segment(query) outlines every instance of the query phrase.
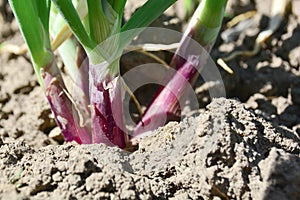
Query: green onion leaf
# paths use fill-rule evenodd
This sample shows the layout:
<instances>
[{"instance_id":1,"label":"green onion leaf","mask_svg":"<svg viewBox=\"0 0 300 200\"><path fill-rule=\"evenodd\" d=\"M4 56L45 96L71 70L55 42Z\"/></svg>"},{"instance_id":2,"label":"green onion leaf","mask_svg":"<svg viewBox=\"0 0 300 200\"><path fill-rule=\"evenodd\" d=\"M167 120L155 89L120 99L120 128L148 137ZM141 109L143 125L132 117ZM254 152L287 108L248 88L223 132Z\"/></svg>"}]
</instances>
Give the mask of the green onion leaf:
<instances>
[{"instance_id":1,"label":"green onion leaf","mask_svg":"<svg viewBox=\"0 0 300 200\"><path fill-rule=\"evenodd\" d=\"M90 34L91 38L98 44L99 44L103 41L110 35L117 17L116 13L109 3L106 2L106 0L103 1L99 0L87 0L88 6L88 14L89 20Z\"/></svg>"},{"instance_id":2,"label":"green onion leaf","mask_svg":"<svg viewBox=\"0 0 300 200\"><path fill-rule=\"evenodd\" d=\"M89 51L95 48L96 44L91 40L85 28L84 27L78 14L72 3L72 1L68 0L52 0L56 7L59 11L62 16L63 16L80 43L82 44L87 51Z\"/></svg>"},{"instance_id":3,"label":"green onion leaf","mask_svg":"<svg viewBox=\"0 0 300 200\"><path fill-rule=\"evenodd\" d=\"M219 27L221 25L225 10L226 5L228 0L205 0L205 2L201 3L201 7L200 10L201 10L200 14L199 19L204 26L211 28Z\"/></svg>"},{"instance_id":4,"label":"green onion leaf","mask_svg":"<svg viewBox=\"0 0 300 200\"><path fill-rule=\"evenodd\" d=\"M37 8L38 14L39 17L43 25L44 29L48 34L49 32L49 17L50 13L51 1L49 0L35 0Z\"/></svg>"},{"instance_id":5,"label":"green onion leaf","mask_svg":"<svg viewBox=\"0 0 300 200\"><path fill-rule=\"evenodd\" d=\"M51 46L49 36L49 20L49 15L50 5L48 1L44 0L34 0L30 1L18 0L10 0L9 2L16 18L20 26L21 32L27 45L31 56L35 71L37 75L40 85L43 86L43 83L41 75L41 69L47 65L53 60L53 56L50 48Z\"/></svg>"},{"instance_id":6,"label":"green onion leaf","mask_svg":"<svg viewBox=\"0 0 300 200\"><path fill-rule=\"evenodd\" d=\"M126 34L126 37L122 38L122 40L121 47L126 46L128 42L129 42L141 32L143 28L148 26L156 19L169 7L174 3L177 1L175 0L148 0L142 7L137 10L134 14L124 25L121 29L121 33L122 32L128 31L128 34ZM135 29L136 29L136 31L129 31Z\"/></svg>"},{"instance_id":7,"label":"green onion leaf","mask_svg":"<svg viewBox=\"0 0 300 200\"><path fill-rule=\"evenodd\" d=\"M124 12L125 5L127 1L128 0L113 0L110 2L112 2L111 4L113 9L119 14L118 17L119 21L119 25L121 25L123 14L123 10Z\"/></svg>"},{"instance_id":8,"label":"green onion leaf","mask_svg":"<svg viewBox=\"0 0 300 200\"><path fill-rule=\"evenodd\" d=\"M148 26L156 19L169 7L177 0L148 0L143 6L136 11L133 16L129 19L127 23L125 23L121 30L122 32L133 29L142 28Z\"/></svg>"}]
</instances>

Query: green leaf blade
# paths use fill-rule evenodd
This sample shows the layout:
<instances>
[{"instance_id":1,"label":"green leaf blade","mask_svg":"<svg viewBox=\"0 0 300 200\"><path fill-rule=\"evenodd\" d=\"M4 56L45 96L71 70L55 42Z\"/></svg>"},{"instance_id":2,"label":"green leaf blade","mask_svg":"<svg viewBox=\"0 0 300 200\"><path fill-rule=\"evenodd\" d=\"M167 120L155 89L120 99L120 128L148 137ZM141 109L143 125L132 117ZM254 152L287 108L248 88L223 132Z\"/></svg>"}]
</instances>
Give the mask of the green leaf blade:
<instances>
[{"instance_id":1,"label":"green leaf blade","mask_svg":"<svg viewBox=\"0 0 300 200\"><path fill-rule=\"evenodd\" d=\"M110 33L110 29L109 22L105 15L103 6L102 5L103 2L99 0L87 0L88 8L89 25L90 29L90 37L98 44L105 40L106 38Z\"/></svg>"},{"instance_id":2,"label":"green leaf blade","mask_svg":"<svg viewBox=\"0 0 300 200\"><path fill-rule=\"evenodd\" d=\"M71 1L69 0L52 0L56 7L64 18L74 34L77 38L79 42L83 45L86 50L90 50L94 48L96 45L90 38L86 30L83 25L79 16Z\"/></svg>"},{"instance_id":3,"label":"green leaf blade","mask_svg":"<svg viewBox=\"0 0 300 200\"><path fill-rule=\"evenodd\" d=\"M45 30L49 31L49 20L50 14L51 0L35 0L37 7L37 9L38 15L42 23Z\"/></svg>"},{"instance_id":4,"label":"green leaf blade","mask_svg":"<svg viewBox=\"0 0 300 200\"><path fill-rule=\"evenodd\" d=\"M168 8L178 0L148 0L142 7L137 10L134 14L124 25L121 29L121 32L127 32L126 37L120 39L122 39L120 46L122 47L122 48L126 46L129 42L141 32L142 32L143 28L148 26L156 19Z\"/></svg>"},{"instance_id":5,"label":"green leaf blade","mask_svg":"<svg viewBox=\"0 0 300 200\"><path fill-rule=\"evenodd\" d=\"M136 13L134 13L134 14L122 28L121 30L122 32L133 29L146 27L148 26L156 19L168 8L177 1L175 0L148 0L142 7L138 9Z\"/></svg>"},{"instance_id":6,"label":"green leaf blade","mask_svg":"<svg viewBox=\"0 0 300 200\"><path fill-rule=\"evenodd\" d=\"M49 2L45 2L48 0L36 0L31 1L17 0L9 0L10 5L17 20L20 28L21 33L28 47L31 57L33 63L34 69L37 75L40 85L44 86L41 75L41 69L45 67L53 61L53 55L50 49L50 42L48 26L49 26L49 11L50 7ZM45 13L44 14L40 16L41 13Z\"/></svg>"}]
</instances>

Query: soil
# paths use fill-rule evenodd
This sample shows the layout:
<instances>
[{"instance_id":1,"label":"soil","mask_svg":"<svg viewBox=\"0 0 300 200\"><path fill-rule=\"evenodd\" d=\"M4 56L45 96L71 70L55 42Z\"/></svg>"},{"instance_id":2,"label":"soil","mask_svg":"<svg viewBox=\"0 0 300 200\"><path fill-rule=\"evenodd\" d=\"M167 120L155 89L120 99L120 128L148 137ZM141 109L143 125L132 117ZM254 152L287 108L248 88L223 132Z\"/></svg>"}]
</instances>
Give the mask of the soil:
<instances>
[{"instance_id":1,"label":"soil","mask_svg":"<svg viewBox=\"0 0 300 200\"><path fill-rule=\"evenodd\" d=\"M278 30L264 45L259 53L252 57L239 57L227 63L234 71L233 76L220 68L226 91L226 98L210 99L207 91L203 89L203 81L199 80L195 86L199 100L200 109L187 114L181 122L170 122L166 126L159 128L151 135L141 140L138 151L131 153L101 144L86 145L66 144L57 136L59 132L42 90L39 86L29 59L29 55L18 56L7 53L0 54L0 199L216 199L300 199L300 68L300 22L299 1L292 0L293 4ZM224 56L236 49L252 49L257 34L268 26L270 1L230 0L227 9L228 16L235 15L254 9L258 10L250 28L235 36L234 40L226 43L220 35L211 53L214 60ZM23 41L8 4L6 0L0 0L0 41L21 45ZM184 15L180 5L176 5L153 24L159 26L167 24L178 31L184 27ZM154 62L139 55L130 55L122 60L122 65L127 67L134 62ZM130 1L125 19L141 4ZM168 60L170 55L160 52L156 55ZM227 17L224 21L223 33L226 29ZM161 23L167 21L173 23Z\"/></svg>"}]
</instances>

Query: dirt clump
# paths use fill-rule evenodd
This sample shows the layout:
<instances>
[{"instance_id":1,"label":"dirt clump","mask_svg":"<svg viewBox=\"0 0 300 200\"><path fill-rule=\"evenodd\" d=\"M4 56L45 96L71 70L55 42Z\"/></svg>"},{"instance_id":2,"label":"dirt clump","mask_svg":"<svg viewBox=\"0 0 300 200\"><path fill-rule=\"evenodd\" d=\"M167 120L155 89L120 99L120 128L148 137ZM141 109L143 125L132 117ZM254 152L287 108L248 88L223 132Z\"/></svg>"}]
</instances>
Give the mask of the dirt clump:
<instances>
[{"instance_id":1,"label":"dirt clump","mask_svg":"<svg viewBox=\"0 0 300 200\"><path fill-rule=\"evenodd\" d=\"M189 117L180 123L171 122L164 127L158 129L153 135L143 139L139 146L139 150L133 153L125 152L117 148L101 145L76 145L68 144L59 146L53 145L37 149L32 148L21 142L2 143L0 148L1 166L1 177L0 189L2 198L7 199L13 195L24 198L37 199L56 199L83 198L90 199L94 198L123 199L151 199L156 198L163 199L174 198L209 199L215 197L233 199L272 199L280 196L281 199L300 199L298 174L300 163L300 139L293 131L279 127L274 127L268 122L251 111L245 108L243 104L235 100L228 100L221 98L212 101L205 111L201 111L194 117Z\"/></svg>"}]
</instances>

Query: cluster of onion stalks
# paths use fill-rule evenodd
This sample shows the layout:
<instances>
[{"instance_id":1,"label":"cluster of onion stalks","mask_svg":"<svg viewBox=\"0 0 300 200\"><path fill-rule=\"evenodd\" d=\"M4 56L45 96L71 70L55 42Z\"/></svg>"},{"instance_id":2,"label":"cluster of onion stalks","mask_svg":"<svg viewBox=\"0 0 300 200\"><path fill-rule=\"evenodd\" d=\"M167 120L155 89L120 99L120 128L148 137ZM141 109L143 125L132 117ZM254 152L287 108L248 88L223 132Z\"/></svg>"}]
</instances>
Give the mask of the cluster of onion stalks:
<instances>
[{"instance_id":1,"label":"cluster of onion stalks","mask_svg":"<svg viewBox=\"0 0 300 200\"><path fill-rule=\"evenodd\" d=\"M21 26L21 31L28 46L39 81L44 89L57 123L66 141L74 141L80 144L99 143L104 143L111 146L117 146L123 149L130 149L133 142L147 133L161 126L166 122L165 118L177 117L180 109L179 102L186 97L187 86L194 83L198 76L198 72L205 66L206 58L200 55L210 51L216 39L222 23L227 0L202 0L192 17L169 66L177 70L171 77L166 77L167 84L159 88L137 125L130 135L126 129L124 121L122 99L123 85L119 73L119 60L107 60L102 51L96 48L95 53L92 49L104 39L103 33L99 33L97 26L103 26L103 22L98 20L92 15L102 10L101 6L105 6L111 10L110 4L100 4L96 7L88 0L88 8L91 13L84 9L76 14L69 14L76 12L75 8L70 9L73 2L60 0L51 0L55 5L67 23L59 33L54 33L56 36L51 45L48 33L44 31L49 29L47 22L49 15L42 13L33 6L28 8L24 13L20 12L22 6L29 7L23 0L10 0L11 5L20 25L25 24L28 17L28 12L37 15L34 23L38 25L42 24L39 28L32 26L32 30ZM54 60L53 51L73 35L76 37L81 47L76 59L78 69L75 76L80 78L75 82L84 95L75 101L66 88L60 72ZM172 4L174 0L169 0L169 4L160 2L146 4L144 11L151 6L156 7L157 9L165 9ZM198 42L203 48L202 52L190 50L190 46L193 41ZM111 21L104 24L108 31L121 25L117 15L111 15L117 18L115 26L111 26ZM39 7L49 11L50 1L35 1ZM86 31L81 21L87 17L90 21L90 36ZM11 49L16 53L24 53L27 49ZM114 48L110 48L108 54L120 53L114 52ZM40 40L45 46L39 46L36 40ZM43 35L38 34L40 29L44 30ZM96 58L95 54L102 55L101 59ZM129 29L132 24L119 30ZM142 15L144 12L138 12L134 15ZM38 59L41 54L46 59ZM118 40L112 40L112 47L114 44ZM40 54L35 54L38 49ZM33 32L36 36L30 36ZM110 17L104 20L111 20ZM137 19L135 23L140 23ZM164 8L158 5L164 5Z\"/></svg>"}]
</instances>

